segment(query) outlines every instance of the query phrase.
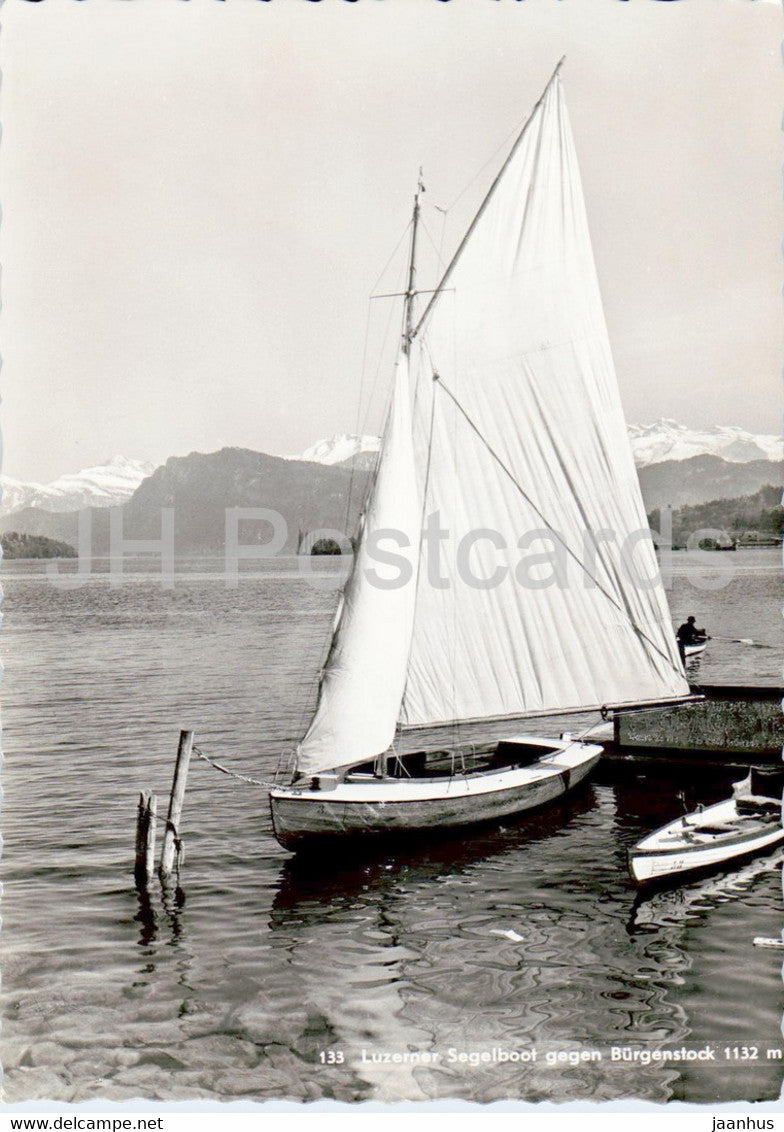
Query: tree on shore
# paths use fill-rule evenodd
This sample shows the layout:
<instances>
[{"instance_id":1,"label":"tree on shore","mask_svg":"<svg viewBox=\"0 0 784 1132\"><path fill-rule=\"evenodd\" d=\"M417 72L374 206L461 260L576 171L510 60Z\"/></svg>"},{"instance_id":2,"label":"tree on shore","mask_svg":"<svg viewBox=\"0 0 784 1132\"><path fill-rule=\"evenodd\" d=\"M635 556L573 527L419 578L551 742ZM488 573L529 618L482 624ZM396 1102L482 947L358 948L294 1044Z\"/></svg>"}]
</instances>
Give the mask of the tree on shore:
<instances>
[{"instance_id":1,"label":"tree on shore","mask_svg":"<svg viewBox=\"0 0 784 1132\"><path fill-rule=\"evenodd\" d=\"M0 536L0 543L2 547L3 557L10 559L33 558L74 558L78 556L74 547L69 544L38 535L32 535L11 531Z\"/></svg>"}]
</instances>

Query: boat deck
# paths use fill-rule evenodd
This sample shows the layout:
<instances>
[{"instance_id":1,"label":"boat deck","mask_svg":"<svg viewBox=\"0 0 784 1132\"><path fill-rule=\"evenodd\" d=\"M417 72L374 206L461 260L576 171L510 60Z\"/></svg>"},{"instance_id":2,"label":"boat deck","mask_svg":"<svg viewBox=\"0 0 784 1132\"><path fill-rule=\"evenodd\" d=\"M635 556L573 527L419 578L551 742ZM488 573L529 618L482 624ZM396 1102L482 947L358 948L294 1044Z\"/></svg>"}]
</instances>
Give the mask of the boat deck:
<instances>
[{"instance_id":1,"label":"boat deck","mask_svg":"<svg viewBox=\"0 0 784 1132\"><path fill-rule=\"evenodd\" d=\"M466 748L462 747L433 751L423 750L404 753L389 759L385 779L440 779L458 776L462 777L496 773L500 771L528 766L541 757L554 754L563 748L543 741L534 744L529 739L524 743L509 739L501 742ZM346 781L364 780L369 775L374 775L374 763L369 762L353 768L346 777Z\"/></svg>"}]
</instances>

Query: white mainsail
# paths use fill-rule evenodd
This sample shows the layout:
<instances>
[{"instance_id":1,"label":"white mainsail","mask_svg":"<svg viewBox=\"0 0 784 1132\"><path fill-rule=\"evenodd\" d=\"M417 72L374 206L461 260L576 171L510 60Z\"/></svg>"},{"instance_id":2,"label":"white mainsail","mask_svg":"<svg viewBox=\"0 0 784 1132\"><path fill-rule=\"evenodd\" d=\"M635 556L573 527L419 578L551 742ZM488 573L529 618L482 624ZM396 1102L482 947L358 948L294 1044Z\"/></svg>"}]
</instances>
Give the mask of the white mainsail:
<instances>
[{"instance_id":1,"label":"white mainsail","mask_svg":"<svg viewBox=\"0 0 784 1132\"><path fill-rule=\"evenodd\" d=\"M380 754L389 747L394 737L403 691L412 630L415 594L414 574L419 553L421 506L414 468L407 358L402 352L397 361L394 393L386 425L373 492L368 503L351 576L345 588L330 652L323 672L318 704L312 723L297 752L297 772L308 775ZM383 532L392 532L388 543ZM397 562L388 560L393 553Z\"/></svg>"},{"instance_id":2,"label":"white mainsail","mask_svg":"<svg viewBox=\"0 0 784 1132\"><path fill-rule=\"evenodd\" d=\"M432 563L433 542L424 541L402 723L413 725L689 695L652 546L641 534L648 527L626 432L592 254L577 162L558 75L554 76L449 274L448 284L426 312L413 349L415 455L427 514L438 513L443 530L438 577ZM551 562L532 567L530 557L538 551L561 563L557 575ZM482 578L495 578L497 584L481 587Z\"/></svg>"},{"instance_id":3,"label":"white mainsail","mask_svg":"<svg viewBox=\"0 0 784 1132\"><path fill-rule=\"evenodd\" d=\"M375 484L322 682L316 715L298 751L297 769L302 775L376 757L390 746L398 723L418 725L684 697L690 692L679 658L638 485L622 412L592 254L573 142L556 73L533 114L448 273L448 285L435 296L415 332L408 359L401 355ZM403 532L409 547L396 551L412 569L409 584L380 588L367 571L399 581L399 571L372 561L371 541L382 527ZM421 538L422 516L436 517L440 532ZM409 402L408 366L417 382Z\"/></svg>"}]
</instances>

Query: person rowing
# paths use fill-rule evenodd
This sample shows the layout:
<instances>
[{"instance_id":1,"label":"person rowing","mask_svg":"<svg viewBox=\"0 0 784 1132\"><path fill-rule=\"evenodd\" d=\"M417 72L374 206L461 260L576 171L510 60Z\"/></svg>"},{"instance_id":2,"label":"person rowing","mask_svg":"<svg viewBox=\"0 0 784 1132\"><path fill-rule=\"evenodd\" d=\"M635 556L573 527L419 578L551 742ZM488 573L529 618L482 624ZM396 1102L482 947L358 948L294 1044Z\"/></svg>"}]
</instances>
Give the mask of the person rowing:
<instances>
[{"instance_id":1,"label":"person rowing","mask_svg":"<svg viewBox=\"0 0 784 1132\"><path fill-rule=\"evenodd\" d=\"M702 643L708 639L705 629L696 627L696 618L690 615L685 622L678 629L676 635L679 650L682 661L685 663L687 646L690 646Z\"/></svg>"}]
</instances>

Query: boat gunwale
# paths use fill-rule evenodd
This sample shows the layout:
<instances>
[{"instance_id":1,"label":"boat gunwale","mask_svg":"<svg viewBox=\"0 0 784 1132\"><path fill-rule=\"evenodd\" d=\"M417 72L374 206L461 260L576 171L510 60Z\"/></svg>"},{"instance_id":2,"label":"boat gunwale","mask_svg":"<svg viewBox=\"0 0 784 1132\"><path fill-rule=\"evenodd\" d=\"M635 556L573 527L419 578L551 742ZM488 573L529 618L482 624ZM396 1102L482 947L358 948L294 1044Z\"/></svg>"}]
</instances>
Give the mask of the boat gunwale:
<instances>
[{"instance_id":1,"label":"boat gunwale","mask_svg":"<svg viewBox=\"0 0 784 1132\"><path fill-rule=\"evenodd\" d=\"M313 784L320 776L315 774L301 784L279 785L270 789L270 798L276 801L332 801L336 804L357 804L442 802L451 795L442 789L436 793L436 787L452 786L451 797L478 797L518 789L560 776L569 776L589 761L598 761L604 750L599 744L577 742L547 741L548 746L557 746L553 752L522 766L508 766L470 774L459 773L438 778L403 778L391 777L379 778L369 775L361 781L350 781L348 776L325 789L314 788ZM470 782L480 781L487 785L487 780L510 775L520 776L517 781L499 785L497 789L470 790ZM367 788L372 794L368 798L346 797L345 792L355 793ZM569 750L582 756L571 761L560 761ZM391 792L391 796L379 797L380 790ZM431 797L425 793L425 788L431 788ZM425 796L410 796L421 791Z\"/></svg>"},{"instance_id":2,"label":"boat gunwale","mask_svg":"<svg viewBox=\"0 0 784 1132\"><path fill-rule=\"evenodd\" d=\"M675 878L728 866L739 859L772 849L784 841L784 820L773 815L771 820L766 822L754 814L738 814L737 802L748 795L741 793L710 806L698 815L687 815L652 832L627 851L628 870L634 883L641 885L672 882ZM712 820L721 820L722 815L734 818L735 822L747 825L746 832L717 833L708 841L689 841L669 845L655 844L646 848L646 843L671 831L675 835L681 830L689 828L685 823L687 817L700 816L707 824ZM780 804L779 799L756 796L763 800ZM699 832L700 827L697 822L692 822L690 829ZM672 867L666 868L668 862L672 862ZM656 869L657 864L666 866Z\"/></svg>"},{"instance_id":3,"label":"boat gunwale","mask_svg":"<svg viewBox=\"0 0 784 1132\"><path fill-rule=\"evenodd\" d=\"M516 735L491 740L482 749L481 754L491 753L503 744L542 748L545 752L524 765L533 766L547 759L559 757L572 748L582 750L593 746L603 751L603 746L593 741L587 741L577 738L556 738L538 736ZM501 766L484 771L456 771L452 774L440 776L424 776L418 779L416 775L400 776L387 775L379 777L368 771L366 779L380 782L447 781L455 778L476 777L490 773L497 773L512 769L524 769L523 766L516 766L511 762L506 766ZM367 766L373 762L374 758L364 757L358 760L301 776L301 782L283 785L276 782L276 788L288 788L293 785L307 790L310 783L324 776L335 775L341 783L347 780L354 767ZM396 757L404 759L417 754L433 755L445 749L439 746L434 748L415 749L398 754L391 748L384 752L391 763ZM456 752L469 745L476 748L476 744L455 745Z\"/></svg>"},{"instance_id":4,"label":"boat gunwale","mask_svg":"<svg viewBox=\"0 0 784 1132\"><path fill-rule=\"evenodd\" d=\"M636 848L630 851L630 859L644 859L668 856L678 857L709 852L716 849L730 848L737 845L750 844L757 842L766 842L769 837L784 836L784 826L780 823L770 823L766 831L758 826L752 831L732 837L723 837L719 835L711 842L694 843L664 848L640 850Z\"/></svg>"},{"instance_id":5,"label":"boat gunwale","mask_svg":"<svg viewBox=\"0 0 784 1132\"><path fill-rule=\"evenodd\" d=\"M784 840L784 828L781 828L778 838L770 837L766 839L758 838L754 841L750 839L735 846L735 851L718 856L714 855L702 861L692 862L686 861L682 866L669 868L640 875L634 870L638 865L652 864L662 857L651 854L632 855L630 850L627 861L628 871L633 883L642 888L652 889L659 885L668 886L680 883L682 879L695 877L700 874L710 873L725 868L730 869L746 858L752 858L766 851L774 849ZM671 852L670 857L674 860L683 860L684 855ZM704 849L706 855L712 851Z\"/></svg>"}]
</instances>

